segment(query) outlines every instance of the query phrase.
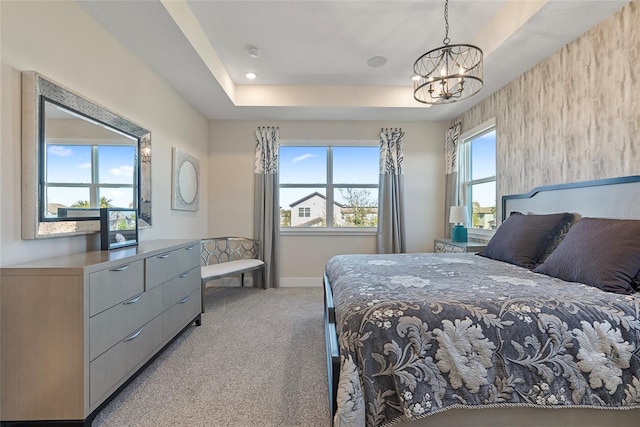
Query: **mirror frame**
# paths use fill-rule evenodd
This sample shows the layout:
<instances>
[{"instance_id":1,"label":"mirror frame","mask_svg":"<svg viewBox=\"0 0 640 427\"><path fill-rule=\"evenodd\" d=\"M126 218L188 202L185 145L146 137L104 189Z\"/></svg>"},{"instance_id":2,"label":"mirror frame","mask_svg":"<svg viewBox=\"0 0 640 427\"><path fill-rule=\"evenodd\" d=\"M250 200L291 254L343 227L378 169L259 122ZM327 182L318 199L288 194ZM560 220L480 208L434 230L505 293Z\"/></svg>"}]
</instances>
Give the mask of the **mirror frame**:
<instances>
[{"instance_id":1,"label":"mirror frame","mask_svg":"<svg viewBox=\"0 0 640 427\"><path fill-rule=\"evenodd\" d=\"M34 71L22 71L22 239L34 239L92 234L100 231L100 220L99 216L94 220L54 220L40 221L40 214L44 180L41 174L42 149L44 136L43 106L42 97L50 100L63 107L106 125L116 130L130 135L138 140L137 160L138 164L137 196L138 200L138 228L151 227L151 135L150 131L129 120L53 81Z\"/></svg>"}]
</instances>

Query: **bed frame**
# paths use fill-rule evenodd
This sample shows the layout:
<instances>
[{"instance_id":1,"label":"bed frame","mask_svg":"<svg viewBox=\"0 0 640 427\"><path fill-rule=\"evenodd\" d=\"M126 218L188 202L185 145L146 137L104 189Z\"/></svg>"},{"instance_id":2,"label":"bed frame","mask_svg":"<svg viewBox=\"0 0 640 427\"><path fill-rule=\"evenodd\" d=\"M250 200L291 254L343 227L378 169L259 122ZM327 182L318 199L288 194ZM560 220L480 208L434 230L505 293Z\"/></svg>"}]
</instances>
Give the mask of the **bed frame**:
<instances>
[{"instance_id":1,"label":"bed frame","mask_svg":"<svg viewBox=\"0 0 640 427\"><path fill-rule=\"evenodd\" d=\"M622 219L640 219L640 175L538 187L525 194L502 196L502 220L515 211L530 214L545 214L561 212L578 213L582 216ZM420 421L405 422L394 424L394 427L415 427L431 425L470 425L513 426L516 421L519 426L555 426L559 427L597 425L636 426L640 425L640 410L625 410L617 411L578 409L563 409L559 410L534 408L501 408L497 409L453 409L430 416ZM336 401L340 368L340 359L333 298L330 283L325 273L323 281L325 310L324 314L329 394L329 404L332 418L336 411Z\"/></svg>"},{"instance_id":2,"label":"bed frame","mask_svg":"<svg viewBox=\"0 0 640 427\"><path fill-rule=\"evenodd\" d=\"M502 196L502 221L513 211L524 213L545 214L561 212L567 212L578 213L586 217L595 217L621 219L640 219L640 175L623 177L538 187L525 194Z\"/></svg>"}]
</instances>

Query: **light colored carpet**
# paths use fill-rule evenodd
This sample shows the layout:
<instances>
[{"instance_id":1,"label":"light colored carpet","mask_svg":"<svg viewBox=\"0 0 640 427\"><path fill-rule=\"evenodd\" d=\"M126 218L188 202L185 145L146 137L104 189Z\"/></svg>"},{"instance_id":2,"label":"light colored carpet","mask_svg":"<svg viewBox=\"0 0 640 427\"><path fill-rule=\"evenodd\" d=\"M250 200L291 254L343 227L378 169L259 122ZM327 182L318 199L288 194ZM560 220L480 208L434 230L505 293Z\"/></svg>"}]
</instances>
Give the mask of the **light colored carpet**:
<instances>
[{"instance_id":1,"label":"light colored carpet","mask_svg":"<svg viewBox=\"0 0 640 427\"><path fill-rule=\"evenodd\" d=\"M263 290L246 288L212 288L207 291L205 312L200 327L191 326L95 418L93 427L122 426L132 427L185 426L258 427L328 427L330 423L324 338L322 288L287 288Z\"/></svg>"}]
</instances>

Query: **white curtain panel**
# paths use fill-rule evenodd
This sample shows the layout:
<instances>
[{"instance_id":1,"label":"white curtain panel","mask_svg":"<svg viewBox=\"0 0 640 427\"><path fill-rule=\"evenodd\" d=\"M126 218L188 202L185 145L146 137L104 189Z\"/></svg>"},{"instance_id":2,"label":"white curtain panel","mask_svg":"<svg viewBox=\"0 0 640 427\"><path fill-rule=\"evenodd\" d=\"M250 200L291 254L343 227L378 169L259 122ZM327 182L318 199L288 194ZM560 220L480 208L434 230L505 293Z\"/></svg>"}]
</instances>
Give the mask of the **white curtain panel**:
<instances>
[{"instance_id":1,"label":"white curtain panel","mask_svg":"<svg viewBox=\"0 0 640 427\"><path fill-rule=\"evenodd\" d=\"M402 170L403 157L402 140L404 133L401 129L394 129L381 129L380 136L380 170L379 193L378 228L377 243L378 253L406 253L406 242L404 220L404 178Z\"/></svg>"},{"instance_id":2,"label":"white curtain panel","mask_svg":"<svg viewBox=\"0 0 640 427\"><path fill-rule=\"evenodd\" d=\"M272 287L277 288L279 284L279 225L280 221L279 214L279 179L278 175L279 167L279 129L275 127L261 127L255 133L256 139L254 178L254 238L261 242L263 259L265 263L265 284L254 284L266 288Z\"/></svg>"}]
</instances>

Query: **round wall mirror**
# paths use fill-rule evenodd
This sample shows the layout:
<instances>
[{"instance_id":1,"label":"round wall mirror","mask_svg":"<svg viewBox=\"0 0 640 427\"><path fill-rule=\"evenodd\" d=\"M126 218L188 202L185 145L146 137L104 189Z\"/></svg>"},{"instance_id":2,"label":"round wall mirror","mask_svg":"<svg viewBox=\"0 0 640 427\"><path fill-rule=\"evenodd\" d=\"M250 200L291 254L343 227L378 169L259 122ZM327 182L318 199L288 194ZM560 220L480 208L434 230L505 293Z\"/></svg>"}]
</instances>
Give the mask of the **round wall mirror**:
<instances>
[{"instance_id":1,"label":"round wall mirror","mask_svg":"<svg viewBox=\"0 0 640 427\"><path fill-rule=\"evenodd\" d=\"M184 161L180 168L178 180L180 193L184 201L189 204L194 202L197 192L197 187L198 187L196 171L195 166L189 161Z\"/></svg>"}]
</instances>

